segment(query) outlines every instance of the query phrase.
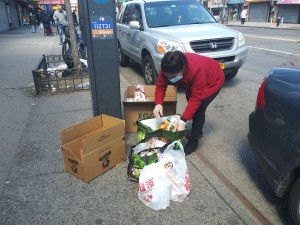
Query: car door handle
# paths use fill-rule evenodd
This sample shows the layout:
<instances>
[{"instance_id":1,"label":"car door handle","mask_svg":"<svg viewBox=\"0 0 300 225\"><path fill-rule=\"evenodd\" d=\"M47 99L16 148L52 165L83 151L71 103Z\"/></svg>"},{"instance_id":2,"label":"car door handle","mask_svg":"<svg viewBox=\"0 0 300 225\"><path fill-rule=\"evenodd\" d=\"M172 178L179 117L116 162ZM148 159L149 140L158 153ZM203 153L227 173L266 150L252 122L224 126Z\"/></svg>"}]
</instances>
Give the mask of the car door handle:
<instances>
[{"instance_id":1,"label":"car door handle","mask_svg":"<svg viewBox=\"0 0 300 225\"><path fill-rule=\"evenodd\" d=\"M128 36L130 36L130 32L124 31L126 30L118 29L118 32L123 35L126 34Z\"/></svg>"}]
</instances>

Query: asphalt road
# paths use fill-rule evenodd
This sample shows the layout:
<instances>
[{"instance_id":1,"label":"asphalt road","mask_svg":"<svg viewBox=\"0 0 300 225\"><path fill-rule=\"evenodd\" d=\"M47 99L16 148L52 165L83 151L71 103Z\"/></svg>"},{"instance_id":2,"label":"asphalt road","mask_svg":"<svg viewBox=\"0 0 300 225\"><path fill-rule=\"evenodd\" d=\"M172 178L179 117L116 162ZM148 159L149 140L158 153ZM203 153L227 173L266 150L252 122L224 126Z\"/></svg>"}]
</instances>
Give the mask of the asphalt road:
<instances>
[{"instance_id":1,"label":"asphalt road","mask_svg":"<svg viewBox=\"0 0 300 225\"><path fill-rule=\"evenodd\" d=\"M246 62L234 79L225 83L218 97L212 102L207 111L206 123L204 129L204 136L201 140L199 148L195 157L205 158L214 169L214 173L218 175L221 181L225 183L224 178L231 182L229 188L233 189L237 198L242 198L248 206L250 211L253 206L259 212L272 224L289 224L289 219L286 199L278 199L273 192L262 173L250 151L247 138L248 128L248 115L254 110L257 93L260 84L263 78L271 68L290 61L294 59L300 58L300 33L290 30L273 30L260 28L240 27L234 28L244 33L248 50L248 57ZM140 67L136 63L132 62L129 67L120 69L121 73L128 81L132 85L144 83ZM186 104L178 105L177 111L182 114ZM178 100L184 102L185 97L183 93L179 91Z\"/></svg>"}]
</instances>

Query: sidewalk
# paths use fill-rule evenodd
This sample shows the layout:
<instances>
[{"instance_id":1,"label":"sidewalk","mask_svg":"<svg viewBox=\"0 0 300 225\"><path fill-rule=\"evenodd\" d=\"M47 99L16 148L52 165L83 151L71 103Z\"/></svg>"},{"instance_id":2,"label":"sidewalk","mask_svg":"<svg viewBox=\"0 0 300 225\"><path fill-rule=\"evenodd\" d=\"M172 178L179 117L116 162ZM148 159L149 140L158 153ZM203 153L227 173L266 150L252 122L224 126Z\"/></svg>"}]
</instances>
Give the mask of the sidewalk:
<instances>
[{"instance_id":1,"label":"sidewalk","mask_svg":"<svg viewBox=\"0 0 300 225\"><path fill-rule=\"evenodd\" d=\"M223 24L229 26L247 27L265 28L270 29L279 29L296 30L300 30L300 24L294 24L284 23L278 27L277 28L276 23L264 22L247 22L247 21L243 24L242 25L240 21L229 21L228 24Z\"/></svg>"},{"instance_id":2,"label":"sidewalk","mask_svg":"<svg viewBox=\"0 0 300 225\"><path fill-rule=\"evenodd\" d=\"M0 132L1 141L0 166L0 225L69 224L112 224L140 225L165 224L187 224L191 225L208 224L238 225L253 224L260 224L248 212L215 177L199 158L191 156L187 157L191 180L191 192L188 198L182 203L172 202L166 210L160 211L154 211L144 205L137 197L138 189L137 183L130 182L126 175L127 165L126 161L98 177L89 183L85 183L65 171L61 149L59 131L74 124L92 117L91 95L89 91L62 94L33 96L31 92L33 82L31 72L43 54L60 54L61 46L58 45L58 37L44 37L41 30L36 34L32 34L30 29L20 29L10 32L0 33L0 64L2 79L0 86L0 107L1 113L0 124L2 128ZM132 144L136 144L135 135L126 135L127 152ZM121 96L129 84L121 74Z\"/></svg>"}]
</instances>

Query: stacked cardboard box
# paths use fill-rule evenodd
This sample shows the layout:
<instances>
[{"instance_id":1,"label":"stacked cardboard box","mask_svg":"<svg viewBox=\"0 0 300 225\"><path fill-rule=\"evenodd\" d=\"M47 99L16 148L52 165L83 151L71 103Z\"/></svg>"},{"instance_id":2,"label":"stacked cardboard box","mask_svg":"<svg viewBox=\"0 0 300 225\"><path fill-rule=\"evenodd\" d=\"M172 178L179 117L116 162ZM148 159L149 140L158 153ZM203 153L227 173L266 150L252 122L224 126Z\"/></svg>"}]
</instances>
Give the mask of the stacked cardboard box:
<instances>
[{"instance_id":1,"label":"stacked cardboard box","mask_svg":"<svg viewBox=\"0 0 300 225\"><path fill-rule=\"evenodd\" d=\"M146 119L153 118L153 110L155 106L155 85L145 85L144 90L146 98L146 102L138 102L128 101L128 99L132 99L136 90L136 86L128 86L124 94L123 107L124 116L125 122L125 128L126 132L132 133L137 132L137 127L136 123L137 121ZM175 86L170 85L167 89L163 107L164 112L164 116L172 115L176 115L177 97L177 90Z\"/></svg>"},{"instance_id":2,"label":"stacked cardboard box","mask_svg":"<svg viewBox=\"0 0 300 225\"><path fill-rule=\"evenodd\" d=\"M72 174L82 180L88 182L125 160L125 135L124 120L123 120L102 114L102 115L93 118L72 126L61 131L61 138L62 148L65 166L66 171Z\"/></svg>"}]
</instances>

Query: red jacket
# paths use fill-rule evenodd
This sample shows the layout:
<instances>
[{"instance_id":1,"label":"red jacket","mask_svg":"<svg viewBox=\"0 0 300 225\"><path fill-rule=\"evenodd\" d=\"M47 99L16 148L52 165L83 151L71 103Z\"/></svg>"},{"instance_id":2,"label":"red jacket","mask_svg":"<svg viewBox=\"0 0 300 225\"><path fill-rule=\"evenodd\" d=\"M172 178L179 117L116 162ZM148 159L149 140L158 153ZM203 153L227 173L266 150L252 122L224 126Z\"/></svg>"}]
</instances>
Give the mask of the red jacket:
<instances>
[{"instance_id":1,"label":"red jacket","mask_svg":"<svg viewBox=\"0 0 300 225\"><path fill-rule=\"evenodd\" d=\"M224 82L225 77L223 72L218 62L211 58L191 53L184 53L187 58L187 64L184 70L182 79L173 85L182 87L184 89L188 103L188 104L183 113L182 117L187 120L191 120L196 112L200 105L202 100L210 96L220 89ZM156 84L155 97L155 104L159 104L163 105L163 101L165 96L165 92L168 85L172 84L164 74L160 70Z\"/></svg>"}]
</instances>

